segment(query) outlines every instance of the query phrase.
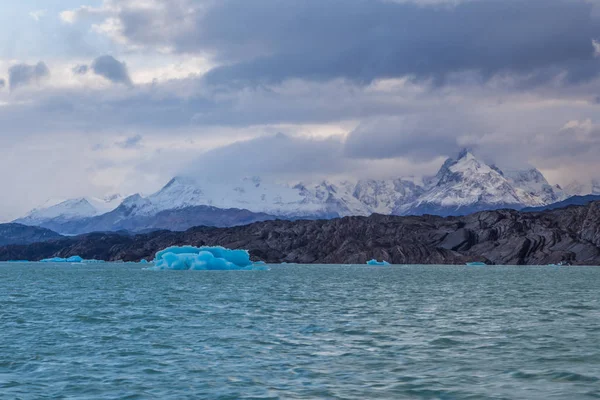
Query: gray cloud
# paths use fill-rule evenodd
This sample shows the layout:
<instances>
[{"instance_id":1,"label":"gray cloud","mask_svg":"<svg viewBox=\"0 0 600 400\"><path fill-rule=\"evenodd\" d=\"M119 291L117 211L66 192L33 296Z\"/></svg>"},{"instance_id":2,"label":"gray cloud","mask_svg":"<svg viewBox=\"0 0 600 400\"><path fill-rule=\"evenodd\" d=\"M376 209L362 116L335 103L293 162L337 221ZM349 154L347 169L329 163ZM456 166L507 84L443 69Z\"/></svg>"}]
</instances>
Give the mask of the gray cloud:
<instances>
[{"instance_id":1,"label":"gray cloud","mask_svg":"<svg viewBox=\"0 0 600 400\"><path fill-rule=\"evenodd\" d=\"M267 136L240 142L218 148L204 154L188 167L186 174L198 176L214 176L224 178L258 175L259 176L273 176L291 178L314 176L322 176L344 172L348 169L347 161L343 157L343 141L338 137L321 140L293 137L280 133L273 136Z\"/></svg>"},{"instance_id":2,"label":"gray cloud","mask_svg":"<svg viewBox=\"0 0 600 400\"><path fill-rule=\"evenodd\" d=\"M97 58L91 63L90 69L96 74L105 78L114 83L120 83L129 86L133 84L128 71L126 64L117 60L113 57L109 55L105 55ZM78 72L87 72L87 66L78 66Z\"/></svg>"},{"instance_id":3,"label":"gray cloud","mask_svg":"<svg viewBox=\"0 0 600 400\"><path fill-rule=\"evenodd\" d=\"M506 74L517 76L524 81L523 85L539 85L561 77L566 84L577 84L598 76L600 66L595 57L592 40L600 37L600 25L595 18L593 4L586 0L496 0L460 2L454 5L424 4L378 0L311 0L282 4L280 0L259 0L249 3L243 0L225 0L217 2L196 2L191 0L161 1L161 7L137 8L121 1L116 15L123 27L121 34L132 43L151 46L172 46L176 51L213 54L222 65L209 72L205 79L213 83L250 82L279 82L290 77L322 81L342 77L364 84L378 78L411 76L421 79L432 79L437 84L445 83L454 73L475 72L483 80Z\"/></svg>"},{"instance_id":4,"label":"gray cloud","mask_svg":"<svg viewBox=\"0 0 600 400\"><path fill-rule=\"evenodd\" d=\"M139 147L143 139L142 135L136 134L138 135L131 136L123 140L119 141L116 142L115 145L120 148L125 149L130 149L134 148Z\"/></svg>"},{"instance_id":5,"label":"gray cloud","mask_svg":"<svg viewBox=\"0 0 600 400\"><path fill-rule=\"evenodd\" d=\"M97 53L95 43L106 41L80 23L71 26L89 34L90 48L76 50L78 59L108 53L130 57L131 65L140 65L151 57L153 62L144 66L143 76L154 71L159 79L153 84L133 83L125 65L111 56L103 56L92 62L74 67L73 74L97 74L120 85L87 85L83 82L56 82L42 89L1 96L0 121L4 143L60 143L62 152L71 152L106 169L100 176L90 176L88 184L126 185L125 191L151 190L139 185L145 179L148 187L179 172L185 162L197 156L199 146L231 143L204 154L191 168L194 172L227 175L271 175L308 180L316 176L341 174L356 177L390 177L435 172L444 156L454 156L462 146L469 146L490 162L508 161L509 166L527 162L555 171L558 177L599 171L600 140L598 115L600 83L592 39L600 39L600 28L590 0L478 0L428 5L388 0L307 0L302 2L221 0L155 0L148 2L109 0L104 8L88 16L96 26L112 27L103 31L119 40ZM189 55L205 57L218 66L205 76L169 80L167 71ZM20 172L16 181L28 182L28 173L39 181L55 175L39 169ZM60 174L61 181L70 182L70 174L80 174L78 184L89 178L84 172L72 172L74 162ZM357 126L348 136L319 140L299 136L347 132ZM41 195L71 195L71 184L59 191L48 186ZM81 141L74 144L58 139L66 131ZM116 151L141 145L137 135L143 134L144 151ZM166 48L181 54L163 56L155 50ZM378 81L382 78L407 76L408 80ZM261 136L282 130L290 135ZM20 197L26 197L31 188L23 186ZM15 162L2 161L6 172ZM251 140L230 144L240 138ZM101 25L109 17L111 25Z\"/></svg>"},{"instance_id":6,"label":"gray cloud","mask_svg":"<svg viewBox=\"0 0 600 400\"><path fill-rule=\"evenodd\" d=\"M6 82L5 79L0 79L0 90L4 88L6 86Z\"/></svg>"},{"instance_id":7,"label":"gray cloud","mask_svg":"<svg viewBox=\"0 0 600 400\"><path fill-rule=\"evenodd\" d=\"M50 75L50 71L44 62L39 62L37 65L19 64L13 66L9 68L9 85L11 90L15 90L19 87L29 85L33 83L38 83L42 80Z\"/></svg>"},{"instance_id":8,"label":"gray cloud","mask_svg":"<svg viewBox=\"0 0 600 400\"><path fill-rule=\"evenodd\" d=\"M78 65L74 67L73 66L72 72L77 75L86 75L89 70L89 66L85 65Z\"/></svg>"},{"instance_id":9,"label":"gray cloud","mask_svg":"<svg viewBox=\"0 0 600 400\"><path fill-rule=\"evenodd\" d=\"M458 153L461 148L473 145L471 136L480 137L486 135L486 127L480 122L475 120L474 116L463 112L447 113L442 111L435 113L423 113L397 117L377 118L365 121L349 134L345 144L345 153L348 157L374 159L404 157L420 160L430 160L440 156Z\"/></svg>"}]
</instances>

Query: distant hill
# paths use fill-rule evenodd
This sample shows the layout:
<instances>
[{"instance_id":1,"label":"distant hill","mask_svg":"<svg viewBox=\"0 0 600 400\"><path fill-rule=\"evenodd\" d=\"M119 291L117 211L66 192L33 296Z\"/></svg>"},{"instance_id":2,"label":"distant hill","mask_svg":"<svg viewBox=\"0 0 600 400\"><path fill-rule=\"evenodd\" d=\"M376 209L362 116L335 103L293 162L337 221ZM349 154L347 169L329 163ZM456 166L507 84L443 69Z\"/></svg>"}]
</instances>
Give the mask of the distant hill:
<instances>
[{"instance_id":1,"label":"distant hill","mask_svg":"<svg viewBox=\"0 0 600 400\"><path fill-rule=\"evenodd\" d=\"M0 246L15 244L29 244L38 242L42 242L62 237L60 234L48 229L14 223L8 223L6 224L0 224Z\"/></svg>"},{"instance_id":2,"label":"distant hill","mask_svg":"<svg viewBox=\"0 0 600 400\"><path fill-rule=\"evenodd\" d=\"M595 201L600 201L600 195L586 195L584 196L573 196L562 201L547 205L538 207L530 207L522 209L523 212L536 212L548 210L552 210L564 208L570 206L583 206Z\"/></svg>"},{"instance_id":3,"label":"distant hill","mask_svg":"<svg viewBox=\"0 0 600 400\"><path fill-rule=\"evenodd\" d=\"M254 213L247 210L235 209L219 209L208 206L202 206L188 207L161 211L153 215L136 214L139 204L133 198L122 204L113 211L101 215L75 220L50 220L42 223L43 227L67 234L74 235L95 232L113 232L126 231L131 233L136 232L148 232L159 230L183 231L194 226L226 227L243 225L260 221L274 220L276 217L263 213Z\"/></svg>"}]
</instances>

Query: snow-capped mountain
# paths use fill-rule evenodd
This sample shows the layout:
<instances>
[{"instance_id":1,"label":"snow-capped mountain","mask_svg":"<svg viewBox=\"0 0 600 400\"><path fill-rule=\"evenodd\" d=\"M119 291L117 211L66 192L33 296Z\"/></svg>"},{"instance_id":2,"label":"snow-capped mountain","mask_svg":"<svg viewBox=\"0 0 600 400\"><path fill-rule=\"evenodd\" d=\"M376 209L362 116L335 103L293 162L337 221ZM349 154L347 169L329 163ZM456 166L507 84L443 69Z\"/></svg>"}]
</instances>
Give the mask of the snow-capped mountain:
<instances>
[{"instance_id":1,"label":"snow-capped mountain","mask_svg":"<svg viewBox=\"0 0 600 400\"><path fill-rule=\"evenodd\" d=\"M503 170L503 174L513 186L524 191L533 196L540 199L544 205L550 204L564 200L568 197L568 194L558 185L551 186L549 183L540 171L535 168L531 168L527 170Z\"/></svg>"},{"instance_id":2,"label":"snow-capped mountain","mask_svg":"<svg viewBox=\"0 0 600 400\"><path fill-rule=\"evenodd\" d=\"M392 214L395 209L400 206L411 202L415 200L424 193L424 186L422 182L415 181L414 179L396 179L394 180L363 180L358 182L354 187L353 196L369 209L369 213Z\"/></svg>"},{"instance_id":3,"label":"snow-capped mountain","mask_svg":"<svg viewBox=\"0 0 600 400\"><path fill-rule=\"evenodd\" d=\"M123 200L117 197L103 200L84 198L64 201L46 208L37 209L17 222L45 226L63 233L82 232L94 230L130 229L135 230L160 228L167 229L182 229L200 223L215 226L224 226L275 218L289 219L308 218L331 218L349 216L365 216L373 213L405 215L435 214L440 215L459 215L487 209L537 207L563 200L567 196L560 187L550 185L537 169L505 172L476 158L471 152L463 151L456 160L448 159L442 166L436 176L421 179L403 178L390 180L324 181L313 184L286 184L263 181L259 176L226 182L203 178L175 177L157 192L146 197L136 194Z\"/></svg>"},{"instance_id":4,"label":"snow-capped mountain","mask_svg":"<svg viewBox=\"0 0 600 400\"><path fill-rule=\"evenodd\" d=\"M103 214L112 210L119 206L122 201L122 196L117 194L105 197L105 198L86 197L64 200L60 200L52 199L47 201L41 206L31 211L25 216L15 221L17 223L21 223L27 225L43 225L45 222L53 220L67 221L91 217L97 215Z\"/></svg>"},{"instance_id":5,"label":"snow-capped mountain","mask_svg":"<svg viewBox=\"0 0 600 400\"><path fill-rule=\"evenodd\" d=\"M368 208L352 195L354 185L344 182L337 184L324 181L314 185L297 184L293 186L262 181L260 177L245 178L238 182L217 182L186 177L175 177L161 190L147 197L148 203L138 208L137 213L149 215L161 211L169 209L177 209L195 206L209 206L225 209L236 208L288 218L311 217L329 218L345 215L370 215Z\"/></svg>"},{"instance_id":6,"label":"snow-capped mountain","mask_svg":"<svg viewBox=\"0 0 600 400\"><path fill-rule=\"evenodd\" d=\"M450 215L460 215L488 209L533 207L548 204L547 202L561 197L562 193L556 193L541 174L536 170L513 172L507 177L498 167L489 165L478 159L469 151L462 151L457 160L450 159L445 162L438 173L424 193L412 203L401 205L393 212L400 215L413 215L432 214L445 216Z\"/></svg>"},{"instance_id":7,"label":"snow-capped mountain","mask_svg":"<svg viewBox=\"0 0 600 400\"><path fill-rule=\"evenodd\" d=\"M235 208L287 218L328 218L354 215L365 216L374 213L390 214L400 204L404 204L415 199L424 191L414 179L379 180L345 181L334 182L324 181L314 184L301 183L290 185L264 182L258 177L246 178L238 182L214 182L182 177L176 177L158 192L148 197L149 203L139 208L137 212L148 215L163 210L205 205L224 209Z\"/></svg>"}]
</instances>

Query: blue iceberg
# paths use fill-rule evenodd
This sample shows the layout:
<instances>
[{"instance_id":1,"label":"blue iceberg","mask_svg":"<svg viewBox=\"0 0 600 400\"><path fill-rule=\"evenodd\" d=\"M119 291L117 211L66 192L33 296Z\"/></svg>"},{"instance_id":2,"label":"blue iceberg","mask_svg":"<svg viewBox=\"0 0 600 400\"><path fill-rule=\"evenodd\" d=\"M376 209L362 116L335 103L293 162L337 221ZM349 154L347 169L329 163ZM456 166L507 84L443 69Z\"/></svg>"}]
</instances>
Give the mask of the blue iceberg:
<instances>
[{"instance_id":1,"label":"blue iceberg","mask_svg":"<svg viewBox=\"0 0 600 400\"><path fill-rule=\"evenodd\" d=\"M233 250L222 247L202 247L184 246L182 247L170 247L157 253L154 262L154 266L147 268L149 270L268 270L269 268L263 263L253 263L250 259L248 250Z\"/></svg>"},{"instance_id":2,"label":"blue iceberg","mask_svg":"<svg viewBox=\"0 0 600 400\"><path fill-rule=\"evenodd\" d=\"M102 263L106 262L102 260L97 260L93 259L87 260L79 256L74 256L67 258L63 258L57 257L40 260L40 262L45 263Z\"/></svg>"},{"instance_id":3,"label":"blue iceberg","mask_svg":"<svg viewBox=\"0 0 600 400\"><path fill-rule=\"evenodd\" d=\"M40 260L40 262L45 263L82 263L84 259L79 256L73 256L68 258L63 258L57 257Z\"/></svg>"},{"instance_id":4,"label":"blue iceberg","mask_svg":"<svg viewBox=\"0 0 600 400\"><path fill-rule=\"evenodd\" d=\"M386 261L384 261L380 262L374 259L373 259L369 261L368 260L367 265L374 266L388 266L391 264Z\"/></svg>"},{"instance_id":5,"label":"blue iceberg","mask_svg":"<svg viewBox=\"0 0 600 400\"><path fill-rule=\"evenodd\" d=\"M470 262L465 264L468 266L487 266L487 264L483 262Z\"/></svg>"}]
</instances>

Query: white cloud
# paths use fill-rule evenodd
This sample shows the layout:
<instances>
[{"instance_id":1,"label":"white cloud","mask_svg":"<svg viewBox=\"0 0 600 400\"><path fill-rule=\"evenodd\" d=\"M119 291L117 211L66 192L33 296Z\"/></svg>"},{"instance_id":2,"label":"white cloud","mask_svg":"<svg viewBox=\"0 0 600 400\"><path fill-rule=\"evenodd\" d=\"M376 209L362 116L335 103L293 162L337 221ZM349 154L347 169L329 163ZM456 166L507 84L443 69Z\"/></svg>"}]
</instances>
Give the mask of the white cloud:
<instances>
[{"instance_id":1,"label":"white cloud","mask_svg":"<svg viewBox=\"0 0 600 400\"><path fill-rule=\"evenodd\" d=\"M37 22L43 17L47 14L47 11L42 9L40 10L31 11L29 14L29 16Z\"/></svg>"}]
</instances>

